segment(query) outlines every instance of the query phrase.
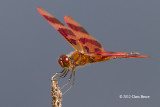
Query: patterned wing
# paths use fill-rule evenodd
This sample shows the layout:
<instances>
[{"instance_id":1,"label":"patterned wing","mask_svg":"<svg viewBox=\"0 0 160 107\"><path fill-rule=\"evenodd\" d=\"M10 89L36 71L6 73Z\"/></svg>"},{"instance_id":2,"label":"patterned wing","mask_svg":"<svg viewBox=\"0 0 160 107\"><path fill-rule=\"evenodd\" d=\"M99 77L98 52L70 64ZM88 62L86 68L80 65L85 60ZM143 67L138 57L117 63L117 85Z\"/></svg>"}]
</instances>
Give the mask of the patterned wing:
<instances>
[{"instance_id":1,"label":"patterned wing","mask_svg":"<svg viewBox=\"0 0 160 107\"><path fill-rule=\"evenodd\" d=\"M66 26L53 16L47 12L43 9L39 7L37 9L42 16L57 30L66 40L75 50L79 51L83 51L83 49L80 42L79 41L77 37L72 31L71 29Z\"/></svg>"},{"instance_id":2,"label":"patterned wing","mask_svg":"<svg viewBox=\"0 0 160 107\"><path fill-rule=\"evenodd\" d=\"M93 37L77 22L71 17L69 16L65 16L65 21L67 24L72 30L75 34L76 35L79 37L79 41L80 41L83 47L84 53L95 52L99 52L104 51L104 50L101 44Z\"/></svg>"}]
</instances>

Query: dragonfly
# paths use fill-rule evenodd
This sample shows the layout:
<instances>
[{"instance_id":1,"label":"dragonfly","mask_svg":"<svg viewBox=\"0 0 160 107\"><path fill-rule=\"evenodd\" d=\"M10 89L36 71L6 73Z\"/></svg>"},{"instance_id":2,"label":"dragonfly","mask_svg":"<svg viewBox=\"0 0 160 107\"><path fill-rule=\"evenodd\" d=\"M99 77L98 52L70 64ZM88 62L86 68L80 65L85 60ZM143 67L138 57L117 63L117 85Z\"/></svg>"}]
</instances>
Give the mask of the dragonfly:
<instances>
[{"instance_id":1,"label":"dragonfly","mask_svg":"<svg viewBox=\"0 0 160 107\"><path fill-rule=\"evenodd\" d=\"M67 26L62 23L56 18L42 8L38 7L37 9L42 16L59 32L62 36L75 50L75 51L70 53L69 55L63 54L59 57L58 62L63 69L61 72L57 72L52 78L53 80L59 78L63 78L67 75L70 70L71 72L68 82L69 84L73 74L73 82L75 78L75 68L78 67L83 66L87 64L92 64L94 63L107 61L111 59L124 58L144 58L149 57L151 56L143 55L139 55L139 53L137 52L120 52L104 51L103 47L98 40L97 40L93 37L77 22L71 17L69 16L65 16L64 19Z\"/></svg>"}]
</instances>

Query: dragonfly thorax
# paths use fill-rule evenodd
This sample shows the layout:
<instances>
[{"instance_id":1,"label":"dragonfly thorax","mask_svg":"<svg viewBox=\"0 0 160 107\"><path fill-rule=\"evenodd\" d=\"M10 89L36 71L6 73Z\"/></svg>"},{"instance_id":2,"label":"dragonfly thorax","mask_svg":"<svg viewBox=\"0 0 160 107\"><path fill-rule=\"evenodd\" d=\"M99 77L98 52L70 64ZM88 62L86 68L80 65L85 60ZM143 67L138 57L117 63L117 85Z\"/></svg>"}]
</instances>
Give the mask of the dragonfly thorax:
<instances>
[{"instance_id":1,"label":"dragonfly thorax","mask_svg":"<svg viewBox=\"0 0 160 107\"><path fill-rule=\"evenodd\" d=\"M58 60L58 62L62 68L68 68L70 65L70 59L67 55L63 54L62 54Z\"/></svg>"}]
</instances>

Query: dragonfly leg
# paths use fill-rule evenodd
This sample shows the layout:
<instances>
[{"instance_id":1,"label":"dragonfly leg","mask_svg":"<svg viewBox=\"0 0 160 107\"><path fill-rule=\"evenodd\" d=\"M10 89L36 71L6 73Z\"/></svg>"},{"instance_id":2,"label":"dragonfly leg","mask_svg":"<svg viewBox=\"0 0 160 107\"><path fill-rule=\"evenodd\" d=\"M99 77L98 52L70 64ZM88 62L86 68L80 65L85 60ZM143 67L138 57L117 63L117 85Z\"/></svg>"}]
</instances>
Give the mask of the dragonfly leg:
<instances>
[{"instance_id":1,"label":"dragonfly leg","mask_svg":"<svg viewBox=\"0 0 160 107\"><path fill-rule=\"evenodd\" d=\"M69 69L65 69L67 70L61 75L59 76L62 78L66 77L67 73L68 75Z\"/></svg>"},{"instance_id":2,"label":"dragonfly leg","mask_svg":"<svg viewBox=\"0 0 160 107\"><path fill-rule=\"evenodd\" d=\"M71 86L63 93L63 95L68 91L71 89L74 84L75 78L75 67L73 67L72 70L71 74L69 78L69 79L66 84L64 84L62 88L60 89L62 89L69 84L70 84L71 78L72 80L72 76L73 74L73 78Z\"/></svg>"},{"instance_id":3,"label":"dragonfly leg","mask_svg":"<svg viewBox=\"0 0 160 107\"><path fill-rule=\"evenodd\" d=\"M51 80L55 80L58 79L65 74L65 73L67 69L64 69L60 72L58 72L53 75L51 79ZM59 75L61 76L56 76ZM63 78L64 77L62 77L62 78Z\"/></svg>"},{"instance_id":4,"label":"dragonfly leg","mask_svg":"<svg viewBox=\"0 0 160 107\"><path fill-rule=\"evenodd\" d=\"M73 86L75 81L75 71L73 72L73 76L72 85L70 86Z\"/></svg>"}]
</instances>

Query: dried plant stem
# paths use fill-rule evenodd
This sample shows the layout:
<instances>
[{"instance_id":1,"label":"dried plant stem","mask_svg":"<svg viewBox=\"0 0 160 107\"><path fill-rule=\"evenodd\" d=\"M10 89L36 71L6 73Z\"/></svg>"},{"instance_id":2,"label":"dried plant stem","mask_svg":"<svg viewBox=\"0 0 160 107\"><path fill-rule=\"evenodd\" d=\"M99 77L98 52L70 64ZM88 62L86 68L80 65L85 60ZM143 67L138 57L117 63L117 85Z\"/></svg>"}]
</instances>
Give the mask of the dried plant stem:
<instances>
[{"instance_id":1,"label":"dried plant stem","mask_svg":"<svg viewBox=\"0 0 160 107\"><path fill-rule=\"evenodd\" d=\"M62 91L61 93L60 89L58 85L58 81L56 80L51 80L51 84L52 88L51 92L52 100L52 107L60 107L63 105L61 104L62 98Z\"/></svg>"}]
</instances>

